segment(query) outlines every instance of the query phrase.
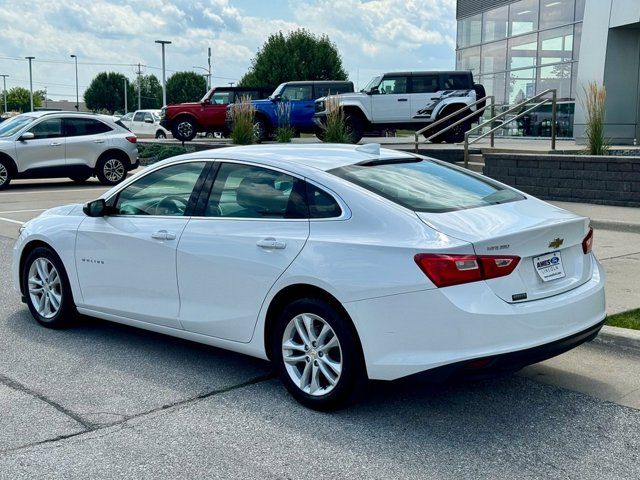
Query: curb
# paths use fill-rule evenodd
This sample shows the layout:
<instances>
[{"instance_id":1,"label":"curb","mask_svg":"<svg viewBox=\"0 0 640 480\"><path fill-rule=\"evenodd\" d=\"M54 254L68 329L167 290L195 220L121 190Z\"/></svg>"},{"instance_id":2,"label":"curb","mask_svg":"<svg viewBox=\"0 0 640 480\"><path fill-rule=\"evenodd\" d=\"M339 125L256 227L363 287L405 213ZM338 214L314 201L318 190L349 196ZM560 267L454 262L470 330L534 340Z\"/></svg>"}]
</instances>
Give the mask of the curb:
<instances>
[{"instance_id":1,"label":"curb","mask_svg":"<svg viewBox=\"0 0 640 480\"><path fill-rule=\"evenodd\" d=\"M640 331L629 329L604 325L598 337L594 340L609 346L620 347L635 350L640 353Z\"/></svg>"},{"instance_id":2,"label":"curb","mask_svg":"<svg viewBox=\"0 0 640 480\"><path fill-rule=\"evenodd\" d=\"M594 229L598 229L605 230L623 232L640 233L640 223L631 223L616 221L603 220L599 220L591 219L590 224Z\"/></svg>"}]
</instances>

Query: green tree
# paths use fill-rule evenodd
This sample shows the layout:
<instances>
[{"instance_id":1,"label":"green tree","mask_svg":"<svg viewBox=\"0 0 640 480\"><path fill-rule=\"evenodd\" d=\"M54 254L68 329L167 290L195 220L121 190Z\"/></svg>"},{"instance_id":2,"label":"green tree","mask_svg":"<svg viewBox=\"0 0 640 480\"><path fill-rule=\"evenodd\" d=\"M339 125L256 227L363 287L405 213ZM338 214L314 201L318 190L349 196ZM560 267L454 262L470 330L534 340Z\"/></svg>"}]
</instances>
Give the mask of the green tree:
<instances>
[{"instance_id":1,"label":"green tree","mask_svg":"<svg viewBox=\"0 0 640 480\"><path fill-rule=\"evenodd\" d=\"M141 109L158 109L162 107L162 87L158 79L155 75L151 74L145 76L141 76ZM137 101L137 90L136 92L136 103ZM137 109L137 102L136 107Z\"/></svg>"},{"instance_id":2,"label":"green tree","mask_svg":"<svg viewBox=\"0 0 640 480\"><path fill-rule=\"evenodd\" d=\"M8 111L13 111L26 112L30 111L30 93L29 89L19 87L15 87L7 90L7 105ZM43 98L43 92L39 91L34 91L34 108L42 106ZM3 98L0 98L1 103L4 107Z\"/></svg>"},{"instance_id":3,"label":"green tree","mask_svg":"<svg viewBox=\"0 0 640 480\"><path fill-rule=\"evenodd\" d=\"M129 82L127 92L128 97L127 102L130 111L137 104L137 100L133 86L130 81L125 75L115 72L101 72L91 82L89 86L85 91L84 96L85 103L90 110L95 111L105 110L111 113L123 110L124 102L124 83L125 79Z\"/></svg>"},{"instance_id":4,"label":"green tree","mask_svg":"<svg viewBox=\"0 0 640 480\"><path fill-rule=\"evenodd\" d=\"M347 75L342 64L342 60L335 46L326 35L317 36L304 29L299 29L285 34L278 32L270 36L252 61L252 66L239 82L240 86L251 87L274 86L287 81L310 80L347 80Z\"/></svg>"},{"instance_id":5,"label":"green tree","mask_svg":"<svg viewBox=\"0 0 640 480\"><path fill-rule=\"evenodd\" d=\"M168 78L166 83L167 103L171 104L174 103L193 102L201 99L207 91L207 83L205 78L201 75L194 72L185 71L175 73Z\"/></svg>"}]
</instances>

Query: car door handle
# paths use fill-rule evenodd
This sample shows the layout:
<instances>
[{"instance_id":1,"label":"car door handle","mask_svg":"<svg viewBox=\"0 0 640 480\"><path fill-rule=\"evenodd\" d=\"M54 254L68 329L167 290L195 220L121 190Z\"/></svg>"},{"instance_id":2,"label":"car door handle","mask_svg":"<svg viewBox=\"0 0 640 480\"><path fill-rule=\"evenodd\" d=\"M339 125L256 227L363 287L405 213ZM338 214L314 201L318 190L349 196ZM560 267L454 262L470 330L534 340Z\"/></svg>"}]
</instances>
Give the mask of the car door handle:
<instances>
[{"instance_id":1,"label":"car door handle","mask_svg":"<svg viewBox=\"0 0 640 480\"><path fill-rule=\"evenodd\" d=\"M105 140L103 139L98 139L93 141L95 142L93 143L105 143Z\"/></svg>"},{"instance_id":2,"label":"car door handle","mask_svg":"<svg viewBox=\"0 0 640 480\"><path fill-rule=\"evenodd\" d=\"M259 247L266 249L283 249L286 247L286 243L281 241L277 241L275 238L269 237L271 238L266 238L262 240L260 240L255 244Z\"/></svg>"},{"instance_id":3,"label":"car door handle","mask_svg":"<svg viewBox=\"0 0 640 480\"><path fill-rule=\"evenodd\" d=\"M54 142L50 143L50 146L59 146L63 143L59 142Z\"/></svg>"},{"instance_id":4,"label":"car door handle","mask_svg":"<svg viewBox=\"0 0 640 480\"><path fill-rule=\"evenodd\" d=\"M409 100L406 98L401 98L396 100L399 102L406 102Z\"/></svg>"},{"instance_id":5,"label":"car door handle","mask_svg":"<svg viewBox=\"0 0 640 480\"><path fill-rule=\"evenodd\" d=\"M160 230L151 234L152 239L163 240L175 240L176 238L176 234L172 232L170 232L166 230Z\"/></svg>"}]
</instances>

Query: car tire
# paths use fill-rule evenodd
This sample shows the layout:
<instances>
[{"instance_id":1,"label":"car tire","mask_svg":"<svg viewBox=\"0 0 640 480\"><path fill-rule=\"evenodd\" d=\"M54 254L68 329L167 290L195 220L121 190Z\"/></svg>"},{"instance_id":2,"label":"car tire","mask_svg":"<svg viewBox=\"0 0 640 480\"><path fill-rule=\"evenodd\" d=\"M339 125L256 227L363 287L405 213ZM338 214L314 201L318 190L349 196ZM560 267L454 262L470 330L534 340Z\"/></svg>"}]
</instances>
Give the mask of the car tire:
<instances>
[{"instance_id":1,"label":"car tire","mask_svg":"<svg viewBox=\"0 0 640 480\"><path fill-rule=\"evenodd\" d=\"M259 143L269 138L269 128L266 121L261 118L255 118L253 125L253 130L255 139L257 143Z\"/></svg>"},{"instance_id":2,"label":"car tire","mask_svg":"<svg viewBox=\"0 0 640 480\"><path fill-rule=\"evenodd\" d=\"M22 274L23 290L28 308L36 321L43 326L49 328L63 328L71 325L77 317L77 313L66 271L62 262L56 253L48 247L37 247L28 254L24 262Z\"/></svg>"},{"instance_id":3,"label":"car tire","mask_svg":"<svg viewBox=\"0 0 640 480\"><path fill-rule=\"evenodd\" d=\"M321 127L316 127L314 131L315 136L321 141L324 142L325 136L326 138L326 133L325 129L319 128Z\"/></svg>"},{"instance_id":4,"label":"car tire","mask_svg":"<svg viewBox=\"0 0 640 480\"><path fill-rule=\"evenodd\" d=\"M13 177L12 171L12 167L8 161L0 158L0 190L7 189Z\"/></svg>"},{"instance_id":5,"label":"car tire","mask_svg":"<svg viewBox=\"0 0 640 480\"><path fill-rule=\"evenodd\" d=\"M188 118L181 118L176 121L175 125L172 130L172 135L177 139L181 141L191 141L197 134L197 126L196 122L192 119Z\"/></svg>"},{"instance_id":6,"label":"car tire","mask_svg":"<svg viewBox=\"0 0 640 480\"><path fill-rule=\"evenodd\" d=\"M107 186L117 185L125 179L127 175L127 168L124 161L120 156L108 155L98 161L96 169L96 174L101 184Z\"/></svg>"},{"instance_id":7,"label":"car tire","mask_svg":"<svg viewBox=\"0 0 640 480\"><path fill-rule=\"evenodd\" d=\"M361 117L361 116L355 113L347 113L345 118L345 122L350 133L351 137L351 142L356 145L362 138L364 134L364 122Z\"/></svg>"},{"instance_id":8,"label":"car tire","mask_svg":"<svg viewBox=\"0 0 640 480\"><path fill-rule=\"evenodd\" d=\"M91 179L91 175L77 175L69 177L72 181L78 184L82 184L86 182L90 177Z\"/></svg>"},{"instance_id":9,"label":"car tire","mask_svg":"<svg viewBox=\"0 0 640 480\"><path fill-rule=\"evenodd\" d=\"M156 131L155 138L158 139L166 139L167 137L165 132L163 131L158 131L157 133Z\"/></svg>"},{"instance_id":10,"label":"car tire","mask_svg":"<svg viewBox=\"0 0 640 480\"><path fill-rule=\"evenodd\" d=\"M315 298L303 298L292 302L283 308L275 320L271 341L272 360L285 387L296 400L308 408L324 411L336 410L355 400L358 393L363 391L366 383L365 369L357 334L346 314L325 301ZM325 328L329 328L324 336L320 334Z\"/></svg>"}]
</instances>

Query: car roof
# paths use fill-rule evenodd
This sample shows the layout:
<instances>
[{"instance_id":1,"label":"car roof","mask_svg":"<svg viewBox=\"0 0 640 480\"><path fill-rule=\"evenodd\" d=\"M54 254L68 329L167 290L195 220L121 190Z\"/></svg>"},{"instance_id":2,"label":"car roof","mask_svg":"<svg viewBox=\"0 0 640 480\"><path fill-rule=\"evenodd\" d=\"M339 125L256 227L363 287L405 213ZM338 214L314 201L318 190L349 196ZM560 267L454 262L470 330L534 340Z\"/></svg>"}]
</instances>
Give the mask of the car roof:
<instances>
[{"instance_id":1,"label":"car roof","mask_svg":"<svg viewBox=\"0 0 640 480\"><path fill-rule=\"evenodd\" d=\"M285 84L290 85L306 85L311 84L315 85L330 84L334 84L339 83L348 84L353 83L352 81L332 80L323 80L321 81L294 81L284 82Z\"/></svg>"},{"instance_id":2,"label":"car roof","mask_svg":"<svg viewBox=\"0 0 640 480\"><path fill-rule=\"evenodd\" d=\"M381 149L374 144L360 145L330 144L291 144L289 145L260 145L229 147L212 150L207 150L176 157L176 161L191 159L214 159L248 161L271 166L295 169L297 165L324 171L369 161L397 159L412 159L416 157L410 153L387 149ZM378 149L380 153L372 153Z\"/></svg>"},{"instance_id":3,"label":"car roof","mask_svg":"<svg viewBox=\"0 0 640 480\"><path fill-rule=\"evenodd\" d=\"M87 117L102 118L107 117L106 115L98 114L91 112L81 112L70 110L55 110L57 111L49 110L45 111L39 111L27 112L20 115L28 116L36 118L40 118L45 116L58 115L72 116Z\"/></svg>"},{"instance_id":4,"label":"car roof","mask_svg":"<svg viewBox=\"0 0 640 480\"><path fill-rule=\"evenodd\" d=\"M384 76L399 75L408 76L425 75L429 74L431 75L435 74L442 75L465 74L466 75L471 74L471 71L466 70L452 71L440 71L435 70L431 71L413 71L391 72L386 72L383 74L378 75L380 76Z\"/></svg>"}]
</instances>

